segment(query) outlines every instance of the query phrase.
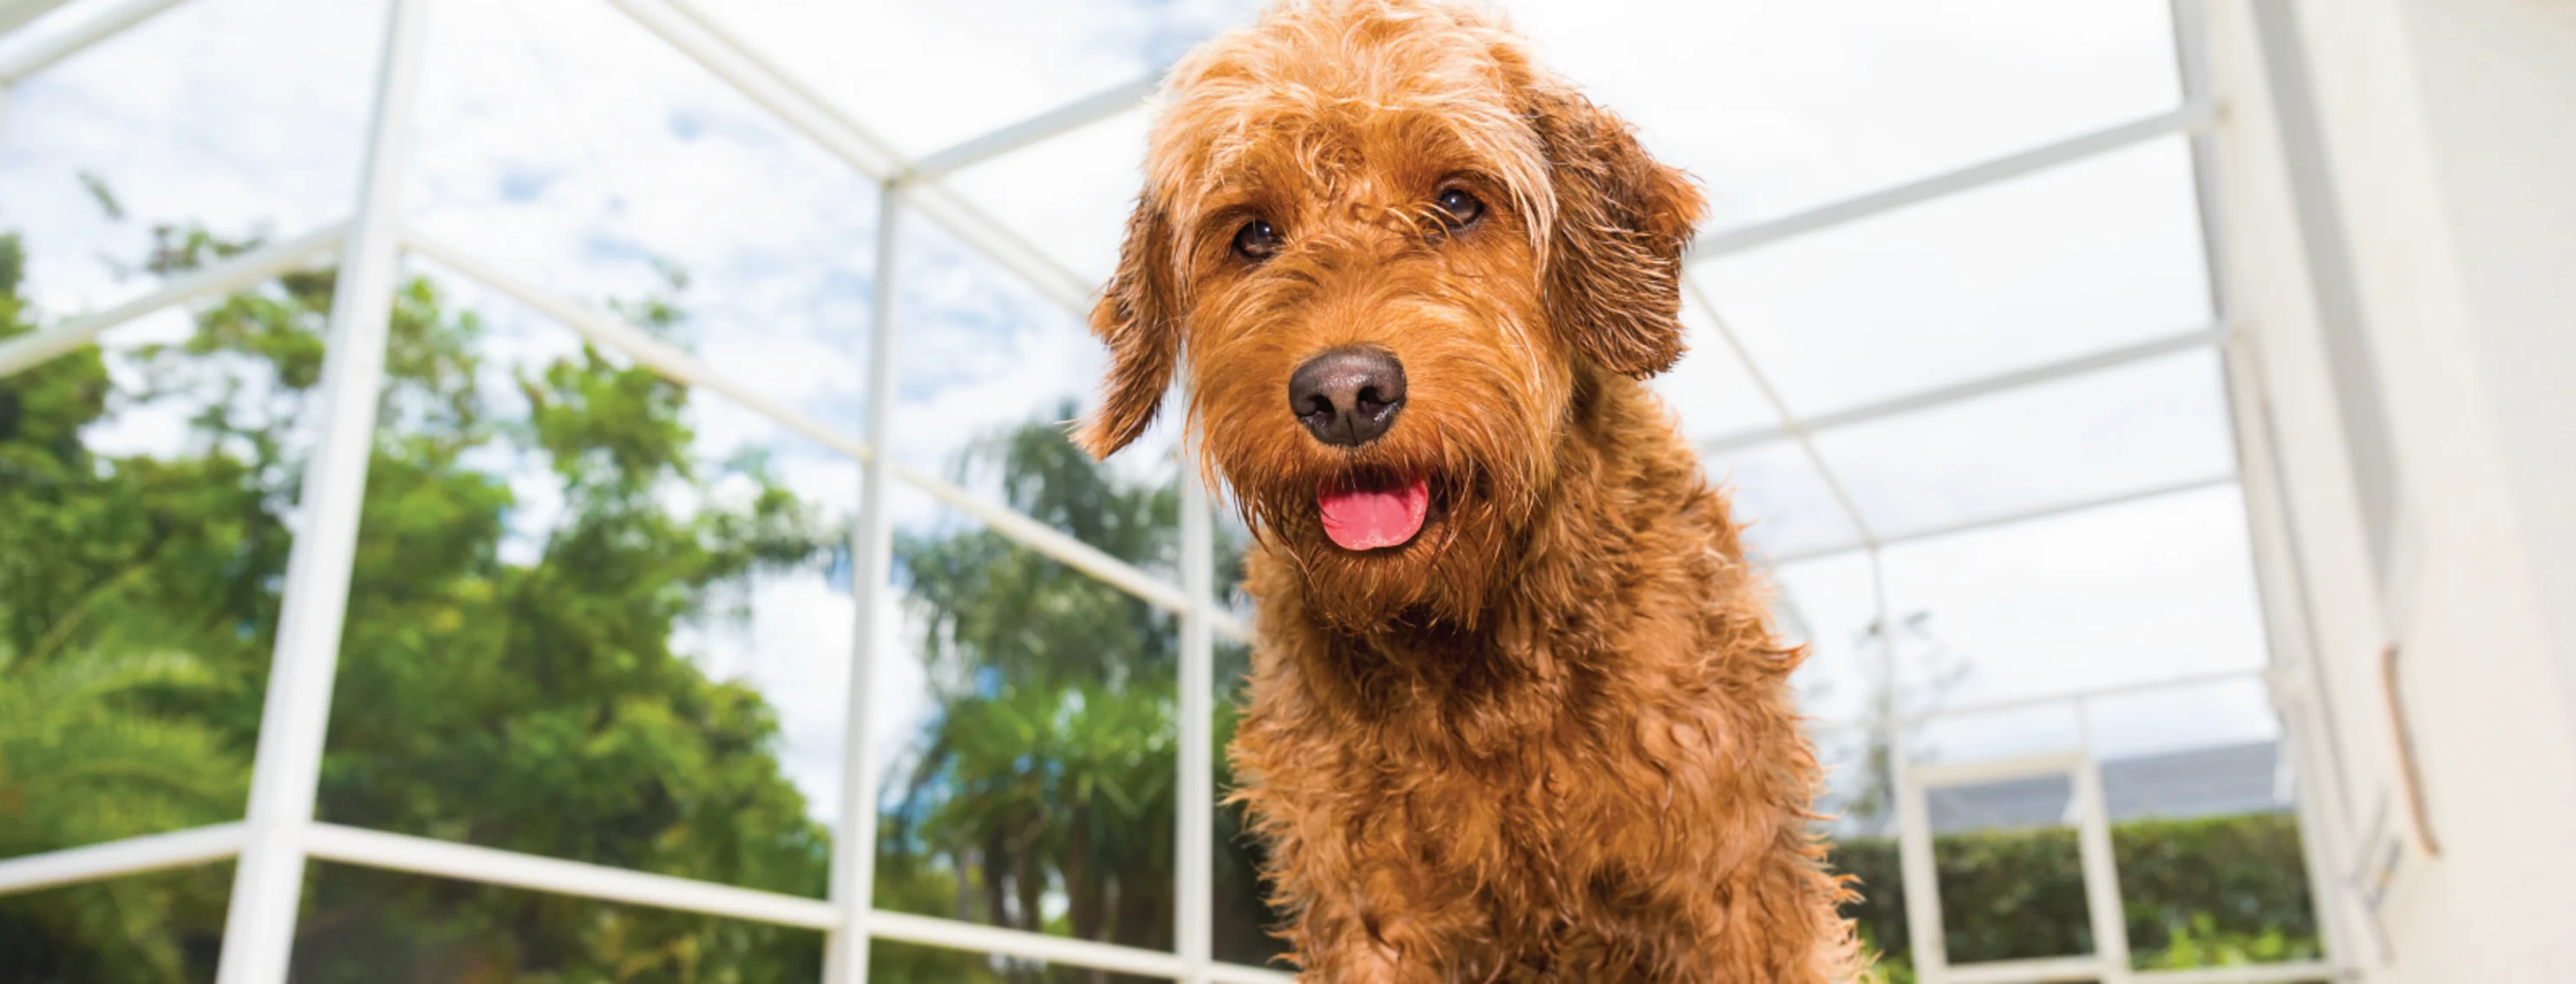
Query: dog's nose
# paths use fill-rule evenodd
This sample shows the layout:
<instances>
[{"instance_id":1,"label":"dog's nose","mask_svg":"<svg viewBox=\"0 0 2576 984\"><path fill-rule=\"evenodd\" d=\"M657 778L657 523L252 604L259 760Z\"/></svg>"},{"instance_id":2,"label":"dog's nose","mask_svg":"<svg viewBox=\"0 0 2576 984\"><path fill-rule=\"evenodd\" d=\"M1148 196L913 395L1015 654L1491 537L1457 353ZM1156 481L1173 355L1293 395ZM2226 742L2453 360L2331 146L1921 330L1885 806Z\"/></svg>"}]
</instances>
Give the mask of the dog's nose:
<instances>
[{"instance_id":1,"label":"dog's nose","mask_svg":"<svg viewBox=\"0 0 2576 984\"><path fill-rule=\"evenodd\" d=\"M1288 387L1292 412L1317 439L1331 446L1356 447L1383 435L1401 410L1407 392L1403 366L1393 355L1372 347L1345 347L1329 350L1306 362L1293 373Z\"/></svg>"}]
</instances>

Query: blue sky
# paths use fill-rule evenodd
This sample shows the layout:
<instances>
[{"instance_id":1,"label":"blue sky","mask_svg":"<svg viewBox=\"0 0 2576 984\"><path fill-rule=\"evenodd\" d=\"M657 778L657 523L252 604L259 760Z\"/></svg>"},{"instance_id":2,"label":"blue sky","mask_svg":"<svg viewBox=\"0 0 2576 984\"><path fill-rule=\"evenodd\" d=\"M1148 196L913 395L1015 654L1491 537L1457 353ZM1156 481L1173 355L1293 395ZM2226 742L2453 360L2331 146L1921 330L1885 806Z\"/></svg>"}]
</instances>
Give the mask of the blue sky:
<instances>
[{"instance_id":1,"label":"blue sky","mask_svg":"<svg viewBox=\"0 0 2576 984\"><path fill-rule=\"evenodd\" d=\"M691 345L713 367L838 427L860 430L877 211L875 187L639 28L602 0L441 0L435 17L403 210L417 226L566 296L593 301L651 290L659 257L688 270ZM2162 0L1528 2L1503 5L1558 67L1636 123L1649 146L1707 183L1718 228L1761 220L2171 108L2179 96ZM1717 312L1690 305L1695 354L1658 384L1694 437L1731 434L1777 422L1711 324L1723 316L1793 411L1811 414L2207 325L2210 318L2186 158L2178 138L1694 267ZM0 225L27 236L32 294L49 317L89 310L149 286L101 259L139 256L149 222L188 219L288 235L339 218L350 205L383 17L382 0L195 0L19 86L0 122ZM1890 549L1883 572L1890 601L1971 665L1952 705L2263 664L2240 506L2226 487ZM1004 0L923 3L727 0L723 23L910 154L939 148L1148 72L1205 36L1250 17L1246 3ZM2192 353L1821 435L1818 444L1881 532L1928 528L2093 495L2228 474L2234 465L2215 359ZM1072 316L922 221L907 223L895 455L937 468L974 437L1088 395L1102 356ZM705 625L685 640L713 673L750 680L782 709L787 766L825 817L836 814L843 687L854 612L818 575L763 581L743 623ZM1135 184L1145 116L1137 111L954 176L951 185L1075 271L1104 276ZM1854 553L1779 570L1789 620L1819 647L1807 681L1820 716L1850 714L1868 687L1858 639L1872 612L1869 566ZM1712 456L1711 473L1732 481L1758 547L1787 556L1853 541L1820 476L1787 441ZM2095 736L2110 751L2147 751L2269 735L2258 690L2104 706ZM851 503L857 468L712 395L698 400L703 457L768 449L793 486L818 502ZM498 361L528 365L574 347L572 334L454 277L440 279L494 321ZM1945 726L1941 755L1982 758L2062 746L2070 726L2033 717ZM925 709L919 665L902 657L874 704L885 748L899 748ZM541 469L503 462L534 530L554 501ZM177 423L134 415L105 436L140 450L168 445ZM1167 476L1168 427L1119 464L1137 477ZM82 170L105 177L132 217L109 222L79 189ZM185 328L168 313L116 333L111 348ZM955 521L910 493L895 502L907 525ZM33 30L73 21L98 5L83 0Z\"/></svg>"}]
</instances>

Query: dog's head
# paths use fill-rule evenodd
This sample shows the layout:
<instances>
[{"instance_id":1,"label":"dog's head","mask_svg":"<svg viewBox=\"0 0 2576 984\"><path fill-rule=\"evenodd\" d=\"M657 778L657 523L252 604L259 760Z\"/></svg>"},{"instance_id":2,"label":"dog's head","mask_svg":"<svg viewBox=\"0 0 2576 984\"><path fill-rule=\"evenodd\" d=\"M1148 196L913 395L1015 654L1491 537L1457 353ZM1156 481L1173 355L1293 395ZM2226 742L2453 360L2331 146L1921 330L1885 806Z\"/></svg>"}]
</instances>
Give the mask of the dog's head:
<instances>
[{"instance_id":1,"label":"dog's head","mask_svg":"<svg viewBox=\"0 0 2576 984\"><path fill-rule=\"evenodd\" d=\"M1524 44L1481 10L1406 0L1293 0L1270 10L1254 27L1213 41L1174 67L1150 141L1146 188L1130 221L1118 271L1090 320L1113 354L1103 402L1078 437L1096 455L1116 451L1146 428L1184 355L1199 463L1231 484L1254 531L1304 571L1318 612L1365 626L1408 609L1472 621L1495 574L1554 484L1579 394L1606 372L1642 378L1668 368L1683 351L1677 316L1679 257L1703 204L1690 180L1644 153L1625 124L1534 63Z\"/></svg>"}]
</instances>

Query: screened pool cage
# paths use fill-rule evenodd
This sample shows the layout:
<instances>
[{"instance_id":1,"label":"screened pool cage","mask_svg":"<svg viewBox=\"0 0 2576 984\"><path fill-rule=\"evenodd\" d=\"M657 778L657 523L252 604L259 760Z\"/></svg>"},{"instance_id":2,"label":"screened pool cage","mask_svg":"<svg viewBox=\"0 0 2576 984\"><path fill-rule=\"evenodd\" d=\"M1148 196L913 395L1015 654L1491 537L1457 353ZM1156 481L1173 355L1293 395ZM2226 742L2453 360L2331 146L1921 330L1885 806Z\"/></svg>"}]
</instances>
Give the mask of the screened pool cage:
<instances>
[{"instance_id":1,"label":"screened pool cage","mask_svg":"<svg viewBox=\"0 0 2576 984\"><path fill-rule=\"evenodd\" d=\"M406 219L403 195L432 19L444 0L391 0L356 194L346 217L168 277L146 292L0 342L0 378L88 348L119 327L322 264L338 264L315 420L244 819L0 861L0 894L234 860L218 981L235 984L287 981L308 862L325 861L828 933L826 980L866 980L872 939L1188 982L1287 980L1281 971L1220 961L1212 946L1218 648L1248 635L1215 572L1220 506L1181 468L1177 570L1150 570L1015 509L977 483L882 453L905 420L898 366L932 339L900 332L908 224L928 223L1078 322L1098 284L952 179L1135 114L1159 81L1155 72L928 153L908 152L745 37L705 0L600 0L878 190L865 325L863 423L856 434L749 376ZM2260 400L2225 305L2215 178L2225 114L2211 92L2203 0L2170 2L2170 105L1865 193L1740 221L1717 220L1694 247L1685 284L1695 356L1661 384L1716 476L1734 487L1759 559L1779 576L1784 626L1816 646L1802 683L1832 777L1835 833L1896 838L1915 973L1932 984L2062 981L2262 982L2328 980L2338 940L2324 917L2315 953L2236 966L2166 970L2133 968L2113 825L2131 817L2297 812L2302 829L2316 743L2295 741L2306 683L2281 638L2285 570L2263 556L2284 529L2259 415L2230 412ZM692 391L713 396L858 466L848 584L854 610L829 893L818 899L320 821L316 803L394 306L405 260L424 261ZM1169 952L877 906L877 829L890 754L875 695L899 646L894 501L911 495L1169 614L1178 621L1173 942ZM1978 222L1997 201L2032 194L2039 212L2120 193L2119 173L2173 174L2145 199L2156 229L2188 231L2190 270L2171 272L2190 322L2026 332L1983 354L1798 333L1798 299L1764 292L1793 274L1796 251L1899 252L1890 222ZM2072 829L2091 953L1950 962L1936 837L2018 825ZM0 53L0 96L94 45L151 22L182 0L0 2L0 31L50 17L51 31ZM2072 560L2179 553L2152 591ZM2157 653L2105 641L2179 621L2210 651ZM1856 363L1943 360L1871 370L1898 384L1815 396L1818 380L1857 375ZM2304 838L2309 898L2330 898L2313 836ZM1821 294L1868 294L1870 284L1826 282ZM2016 318L2070 318L2045 304Z\"/></svg>"}]
</instances>

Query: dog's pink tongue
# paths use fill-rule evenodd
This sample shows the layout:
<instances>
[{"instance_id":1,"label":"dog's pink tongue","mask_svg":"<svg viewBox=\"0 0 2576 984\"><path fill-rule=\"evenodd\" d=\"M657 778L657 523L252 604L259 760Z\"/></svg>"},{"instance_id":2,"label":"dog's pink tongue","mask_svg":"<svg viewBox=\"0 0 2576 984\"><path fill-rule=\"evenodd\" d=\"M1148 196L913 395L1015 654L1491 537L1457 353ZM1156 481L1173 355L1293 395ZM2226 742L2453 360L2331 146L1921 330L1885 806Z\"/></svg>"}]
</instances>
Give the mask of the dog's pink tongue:
<instances>
[{"instance_id":1,"label":"dog's pink tongue","mask_svg":"<svg viewBox=\"0 0 2576 984\"><path fill-rule=\"evenodd\" d=\"M1429 498L1426 479L1416 478L1396 489L1337 491L1325 491L1318 496L1323 529L1336 544L1350 550L1367 550L1401 545L1411 539L1423 526Z\"/></svg>"}]
</instances>

